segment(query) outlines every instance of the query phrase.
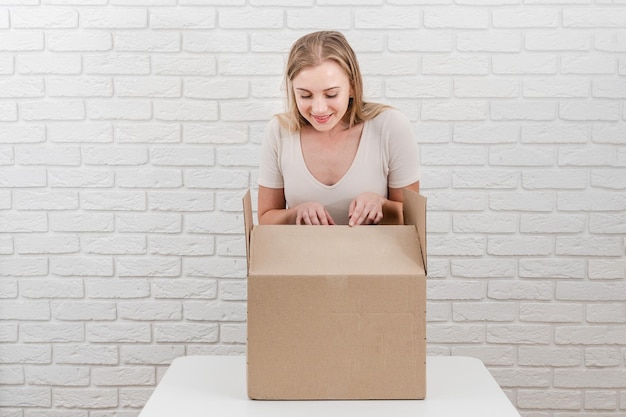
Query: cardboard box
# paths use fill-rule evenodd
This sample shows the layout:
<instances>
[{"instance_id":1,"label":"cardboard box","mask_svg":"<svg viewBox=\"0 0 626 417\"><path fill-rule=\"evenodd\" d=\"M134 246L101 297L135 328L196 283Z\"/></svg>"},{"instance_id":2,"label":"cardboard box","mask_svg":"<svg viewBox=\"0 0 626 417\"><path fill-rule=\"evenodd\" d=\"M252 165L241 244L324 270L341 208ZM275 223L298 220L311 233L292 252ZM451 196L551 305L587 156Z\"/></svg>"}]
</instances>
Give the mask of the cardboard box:
<instances>
[{"instance_id":1,"label":"cardboard box","mask_svg":"<svg viewBox=\"0 0 626 417\"><path fill-rule=\"evenodd\" d=\"M253 225L250 191L243 197L248 264L247 379L250 399L281 400L381 399L424 399L426 394L426 232L425 227L426 199L415 192L406 191L404 197L404 225L336 226Z\"/></svg>"}]
</instances>

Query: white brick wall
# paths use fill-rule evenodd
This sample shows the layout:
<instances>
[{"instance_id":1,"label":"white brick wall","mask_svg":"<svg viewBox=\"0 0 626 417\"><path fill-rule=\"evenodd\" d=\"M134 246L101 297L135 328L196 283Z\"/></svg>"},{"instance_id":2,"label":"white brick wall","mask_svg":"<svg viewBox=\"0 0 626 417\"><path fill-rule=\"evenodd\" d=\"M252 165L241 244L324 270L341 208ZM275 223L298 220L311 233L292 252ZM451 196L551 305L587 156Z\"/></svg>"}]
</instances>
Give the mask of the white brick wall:
<instances>
[{"instance_id":1,"label":"white brick wall","mask_svg":"<svg viewBox=\"0 0 626 417\"><path fill-rule=\"evenodd\" d=\"M422 149L423 192L429 199L429 354L474 356L483 360L524 417L620 417L626 415L626 133L626 6L623 1L541 0L0 0L0 417L135 417L174 357L193 354L244 354L246 335L245 251L240 198L248 186L254 189L261 133L271 114L282 109L281 78L289 44L306 32L325 28L343 30L359 54L368 98L397 105L413 121Z\"/></svg>"}]
</instances>

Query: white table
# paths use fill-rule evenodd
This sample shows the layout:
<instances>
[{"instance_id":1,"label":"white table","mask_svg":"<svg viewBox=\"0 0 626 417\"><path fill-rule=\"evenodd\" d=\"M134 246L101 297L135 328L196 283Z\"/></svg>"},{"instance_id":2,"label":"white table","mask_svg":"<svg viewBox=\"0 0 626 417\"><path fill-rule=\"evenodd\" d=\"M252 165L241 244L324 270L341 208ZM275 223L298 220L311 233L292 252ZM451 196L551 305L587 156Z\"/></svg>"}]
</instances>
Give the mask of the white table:
<instances>
[{"instance_id":1,"label":"white table","mask_svg":"<svg viewBox=\"0 0 626 417\"><path fill-rule=\"evenodd\" d=\"M293 416L308 417L358 416L363 417L411 416L417 417L521 417L480 360L467 357L427 357L427 396L426 400L314 401L256 401L248 399L246 387L246 356L189 356L175 359L140 414L140 417L204 417L211 416L228 417L232 416L271 417Z\"/></svg>"}]
</instances>

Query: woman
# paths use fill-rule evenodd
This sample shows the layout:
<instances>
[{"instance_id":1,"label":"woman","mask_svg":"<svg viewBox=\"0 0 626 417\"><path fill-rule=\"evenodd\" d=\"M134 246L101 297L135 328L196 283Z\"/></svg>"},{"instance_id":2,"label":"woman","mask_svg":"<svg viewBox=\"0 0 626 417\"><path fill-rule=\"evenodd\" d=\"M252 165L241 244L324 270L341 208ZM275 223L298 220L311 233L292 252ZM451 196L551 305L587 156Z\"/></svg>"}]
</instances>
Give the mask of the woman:
<instances>
[{"instance_id":1,"label":"woman","mask_svg":"<svg viewBox=\"0 0 626 417\"><path fill-rule=\"evenodd\" d=\"M362 78L355 54L343 35L333 31L322 31L306 35L295 42L289 54L285 79L288 101L288 111L272 119L266 130L263 142L259 176L258 215L260 224L297 224L316 225L402 223L402 191L406 188L419 192L419 166L417 145L412 127L405 116L388 106L364 102Z\"/></svg>"}]
</instances>

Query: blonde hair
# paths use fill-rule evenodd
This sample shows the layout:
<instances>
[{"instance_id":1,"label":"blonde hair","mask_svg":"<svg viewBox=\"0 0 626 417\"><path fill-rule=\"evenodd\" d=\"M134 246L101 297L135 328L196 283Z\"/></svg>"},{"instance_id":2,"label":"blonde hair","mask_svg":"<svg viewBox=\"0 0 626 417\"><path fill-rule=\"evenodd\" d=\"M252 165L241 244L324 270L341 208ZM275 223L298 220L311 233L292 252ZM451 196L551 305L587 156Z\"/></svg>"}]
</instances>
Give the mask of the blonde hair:
<instances>
[{"instance_id":1,"label":"blonde hair","mask_svg":"<svg viewBox=\"0 0 626 417\"><path fill-rule=\"evenodd\" d=\"M319 65L327 61L332 61L338 64L345 72L348 77L353 94L349 101L345 122L351 127L366 120L372 119L390 106L381 104L365 102L363 98L363 82L356 55L344 35L336 31L320 31L308 34L300 38L293 44L288 57L284 83L287 95L287 111L277 116L282 124L291 131L298 131L303 127L310 124L300 113L297 107L292 81L303 69Z\"/></svg>"}]
</instances>

